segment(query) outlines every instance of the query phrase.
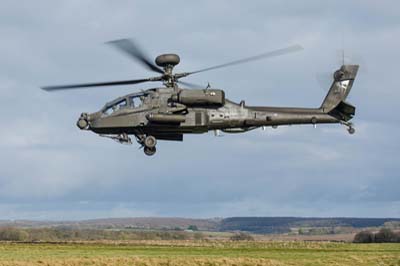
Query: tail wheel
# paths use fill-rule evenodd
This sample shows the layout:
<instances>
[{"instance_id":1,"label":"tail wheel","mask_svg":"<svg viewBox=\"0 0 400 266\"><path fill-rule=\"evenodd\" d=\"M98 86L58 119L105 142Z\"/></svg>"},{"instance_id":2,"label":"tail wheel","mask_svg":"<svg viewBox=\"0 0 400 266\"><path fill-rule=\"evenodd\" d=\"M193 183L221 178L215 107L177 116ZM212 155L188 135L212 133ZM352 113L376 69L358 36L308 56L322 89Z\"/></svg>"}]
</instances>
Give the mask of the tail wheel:
<instances>
[{"instance_id":1,"label":"tail wheel","mask_svg":"<svg viewBox=\"0 0 400 266\"><path fill-rule=\"evenodd\" d=\"M155 137L150 135L148 136L144 139L144 146L148 148L155 148L155 147L157 143L157 141Z\"/></svg>"},{"instance_id":2,"label":"tail wheel","mask_svg":"<svg viewBox=\"0 0 400 266\"><path fill-rule=\"evenodd\" d=\"M144 148L144 152L147 156L151 156L155 154L156 152L156 147L151 148L145 147Z\"/></svg>"},{"instance_id":3,"label":"tail wheel","mask_svg":"<svg viewBox=\"0 0 400 266\"><path fill-rule=\"evenodd\" d=\"M348 130L349 134L351 134L351 135L355 133L355 128L351 127L349 127Z\"/></svg>"}]
</instances>

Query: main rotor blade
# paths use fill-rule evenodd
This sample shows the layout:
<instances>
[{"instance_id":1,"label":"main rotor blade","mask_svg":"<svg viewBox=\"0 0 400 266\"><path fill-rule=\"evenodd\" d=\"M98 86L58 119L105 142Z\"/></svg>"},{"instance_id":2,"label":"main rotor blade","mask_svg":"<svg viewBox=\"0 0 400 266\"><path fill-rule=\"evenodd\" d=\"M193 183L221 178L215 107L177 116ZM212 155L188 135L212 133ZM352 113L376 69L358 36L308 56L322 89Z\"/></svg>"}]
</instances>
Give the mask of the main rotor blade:
<instances>
[{"instance_id":1,"label":"main rotor blade","mask_svg":"<svg viewBox=\"0 0 400 266\"><path fill-rule=\"evenodd\" d=\"M187 73L189 74L193 74L207 71L225 67L244 63L261 59L274 57L291 53L303 50L303 47L299 45L294 45L285 48L267 52L262 54L230 62L210 67L191 72Z\"/></svg>"},{"instance_id":2,"label":"main rotor blade","mask_svg":"<svg viewBox=\"0 0 400 266\"><path fill-rule=\"evenodd\" d=\"M190 88L198 89L200 88L204 88L207 86L204 86L188 82L186 82L178 80L177 83L181 84Z\"/></svg>"},{"instance_id":3,"label":"main rotor blade","mask_svg":"<svg viewBox=\"0 0 400 266\"><path fill-rule=\"evenodd\" d=\"M87 88L90 87L108 86L123 85L130 85L135 84L152 81L157 81L162 79L154 78L148 78L146 79L129 80L121 81L107 82L95 83L75 84L70 85L50 86L42 87L40 88L46 91L53 91L69 89Z\"/></svg>"},{"instance_id":4,"label":"main rotor blade","mask_svg":"<svg viewBox=\"0 0 400 266\"><path fill-rule=\"evenodd\" d=\"M111 45L129 55L133 58L137 60L150 70L163 74L164 74L164 71L155 65L145 54L132 40L128 39L119 39L121 40L116 40L108 42L106 43Z\"/></svg>"}]
</instances>

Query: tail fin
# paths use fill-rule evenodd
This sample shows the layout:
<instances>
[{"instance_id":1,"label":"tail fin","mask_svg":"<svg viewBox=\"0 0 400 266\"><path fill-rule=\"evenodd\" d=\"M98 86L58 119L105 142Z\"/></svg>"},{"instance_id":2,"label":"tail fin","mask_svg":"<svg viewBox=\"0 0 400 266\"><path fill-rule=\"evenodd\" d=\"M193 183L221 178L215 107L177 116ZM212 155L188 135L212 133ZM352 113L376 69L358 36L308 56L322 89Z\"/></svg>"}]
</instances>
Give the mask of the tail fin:
<instances>
[{"instance_id":1,"label":"tail fin","mask_svg":"<svg viewBox=\"0 0 400 266\"><path fill-rule=\"evenodd\" d=\"M359 65L344 65L334 73L334 80L329 91L322 104L320 108L323 112L331 114L335 116L339 116L338 118L345 121L350 120L355 113L355 107L345 102L345 100L349 93L353 85L356 76L358 71Z\"/></svg>"}]
</instances>

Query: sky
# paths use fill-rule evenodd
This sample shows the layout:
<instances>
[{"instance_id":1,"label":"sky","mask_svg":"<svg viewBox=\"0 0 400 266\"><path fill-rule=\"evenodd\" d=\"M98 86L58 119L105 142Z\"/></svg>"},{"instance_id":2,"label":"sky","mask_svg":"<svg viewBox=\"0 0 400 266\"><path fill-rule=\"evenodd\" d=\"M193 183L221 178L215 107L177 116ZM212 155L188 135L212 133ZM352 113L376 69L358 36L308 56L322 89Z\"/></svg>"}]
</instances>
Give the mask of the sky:
<instances>
[{"instance_id":1,"label":"sky","mask_svg":"<svg viewBox=\"0 0 400 266\"><path fill-rule=\"evenodd\" d=\"M109 217L193 217L198 218L244 216L365 217L400 217L400 167L399 152L400 119L398 115L398 62L400 58L400 5L398 1L340 1L262 1L217 0L191 1L176 0L170 1L45 0L29 1L2 0L0 4L0 119L2 126L0 133L0 219L73 220ZM184 135L184 142L159 142L156 156L146 157L137 145L126 146L78 129L75 123L81 112L96 112L108 101L125 94L156 86L152 84L99 88L48 93L39 89L41 85L143 78L154 75L143 67L104 43L119 38L133 38L152 57L165 53L178 53L182 59L175 71L190 71L296 44L302 45L304 50L297 53L203 73L189 77L185 81L207 85L225 90L228 99L238 102L243 99L250 105L319 107L327 91L329 80L316 78L333 72L342 64L338 51L345 50L345 63L361 64L360 70L348 100L357 107L354 122L357 134L351 136L341 125L291 126L216 137L211 133L199 135Z\"/></svg>"}]
</instances>

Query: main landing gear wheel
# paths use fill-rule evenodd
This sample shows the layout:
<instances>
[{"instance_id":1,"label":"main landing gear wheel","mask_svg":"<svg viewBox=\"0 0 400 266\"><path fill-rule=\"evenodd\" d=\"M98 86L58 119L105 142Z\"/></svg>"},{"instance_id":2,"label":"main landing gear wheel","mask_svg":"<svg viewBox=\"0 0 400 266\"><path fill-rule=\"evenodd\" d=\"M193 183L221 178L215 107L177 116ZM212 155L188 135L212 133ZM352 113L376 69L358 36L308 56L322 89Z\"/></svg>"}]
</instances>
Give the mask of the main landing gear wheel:
<instances>
[{"instance_id":1,"label":"main landing gear wheel","mask_svg":"<svg viewBox=\"0 0 400 266\"><path fill-rule=\"evenodd\" d=\"M150 147L144 147L144 152L147 156L151 156L155 154L156 152L156 147L148 148Z\"/></svg>"},{"instance_id":2,"label":"main landing gear wheel","mask_svg":"<svg viewBox=\"0 0 400 266\"><path fill-rule=\"evenodd\" d=\"M144 147L144 153L149 156L151 156L155 154L156 152L156 147L157 141L155 137L150 135L148 135L142 140L142 144Z\"/></svg>"},{"instance_id":3,"label":"main landing gear wheel","mask_svg":"<svg viewBox=\"0 0 400 266\"><path fill-rule=\"evenodd\" d=\"M352 135L353 134L355 133L355 128L350 126L348 129L348 133Z\"/></svg>"},{"instance_id":4,"label":"main landing gear wheel","mask_svg":"<svg viewBox=\"0 0 400 266\"><path fill-rule=\"evenodd\" d=\"M144 139L144 146L150 148L154 148L156 146L157 142L156 138L153 136L150 135L148 136Z\"/></svg>"}]
</instances>

